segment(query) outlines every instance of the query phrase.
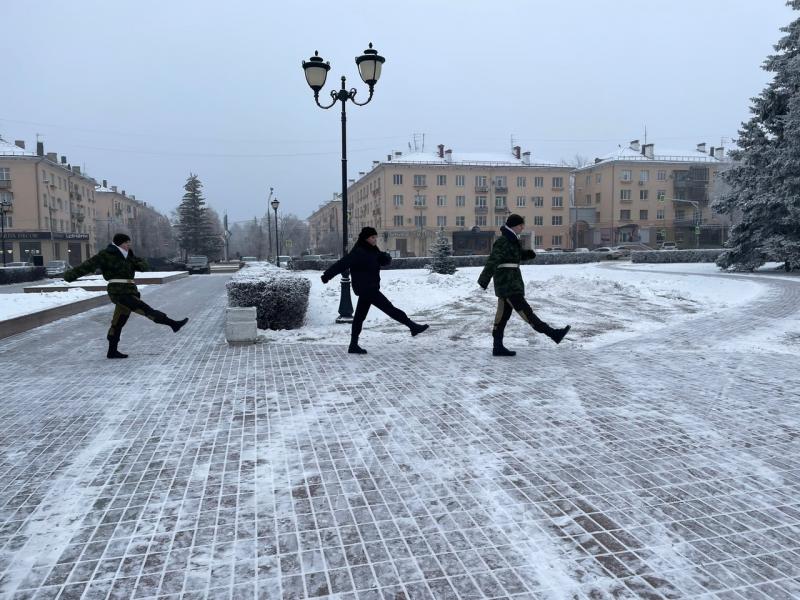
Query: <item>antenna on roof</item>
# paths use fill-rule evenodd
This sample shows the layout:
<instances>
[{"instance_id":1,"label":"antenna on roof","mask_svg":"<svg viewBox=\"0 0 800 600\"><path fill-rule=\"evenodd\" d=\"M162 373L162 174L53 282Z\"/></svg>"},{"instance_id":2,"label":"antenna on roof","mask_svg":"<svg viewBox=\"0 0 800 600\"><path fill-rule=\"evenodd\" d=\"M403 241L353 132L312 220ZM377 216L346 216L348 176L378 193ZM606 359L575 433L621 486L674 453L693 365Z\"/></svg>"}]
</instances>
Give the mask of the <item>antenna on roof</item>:
<instances>
[{"instance_id":1,"label":"antenna on roof","mask_svg":"<svg viewBox=\"0 0 800 600\"><path fill-rule=\"evenodd\" d=\"M644 128L644 144L647 144L647 128L645 123Z\"/></svg>"}]
</instances>

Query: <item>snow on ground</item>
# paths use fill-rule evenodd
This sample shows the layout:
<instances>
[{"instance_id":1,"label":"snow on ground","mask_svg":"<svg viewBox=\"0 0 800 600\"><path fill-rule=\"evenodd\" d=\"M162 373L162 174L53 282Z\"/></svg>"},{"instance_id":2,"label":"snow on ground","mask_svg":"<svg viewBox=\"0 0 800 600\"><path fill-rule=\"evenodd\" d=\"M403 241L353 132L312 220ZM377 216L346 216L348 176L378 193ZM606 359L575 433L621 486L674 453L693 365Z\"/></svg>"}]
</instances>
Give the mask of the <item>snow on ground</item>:
<instances>
[{"instance_id":1,"label":"snow on ground","mask_svg":"<svg viewBox=\"0 0 800 600\"><path fill-rule=\"evenodd\" d=\"M67 291L47 293L22 293L0 294L0 321L9 319L84 300L106 294L103 292L91 292L81 289L72 289Z\"/></svg>"},{"instance_id":2,"label":"snow on ground","mask_svg":"<svg viewBox=\"0 0 800 600\"><path fill-rule=\"evenodd\" d=\"M31 282L31 287L79 287L88 283L92 283L105 284L106 282L101 275L86 275L73 282L67 282L62 279L56 279L45 284L37 285L36 282ZM178 273L183 273L183 271L170 271L164 272L148 271L146 272L136 272L135 278L148 278L167 277L172 276Z\"/></svg>"},{"instance_id":3,"label":"snow on ground","mask_svg":"<svg viewBox=\"0 0 800 600\"><path fill-rule=\"evenodd\" d=\"M564 343L587 347L594 347L618 341L684 319L705 313L710 314L748 303L766 289L758 282L707 276L721 274L714 264L672 265L633 265L625 263L593 263L580 265L526 265L521 267L526 286L526 297L540 318L554 326L571 324L573 328ZM381 291L396 305L417 321L431 324L431 330L415 339L414 343L433 344L465 344L482 347L491 346L490 329L498 303L491 286L488 291L481 290L476 283L481 267L460 268L454 275L439 275L420 269L382 271ZM266 341L347 343L349 326L335 324L341 288L339 278L322 285L319 272L305 271L298 274L308 277L312 283L305 327L298 330L261 332ZM368 348L404 340L408 330L373 307L367 317L361 338L362 346ZM506 340L509 347L552 343L534 332L515 314L506 329Z\"/></svg>"}]
</instances>

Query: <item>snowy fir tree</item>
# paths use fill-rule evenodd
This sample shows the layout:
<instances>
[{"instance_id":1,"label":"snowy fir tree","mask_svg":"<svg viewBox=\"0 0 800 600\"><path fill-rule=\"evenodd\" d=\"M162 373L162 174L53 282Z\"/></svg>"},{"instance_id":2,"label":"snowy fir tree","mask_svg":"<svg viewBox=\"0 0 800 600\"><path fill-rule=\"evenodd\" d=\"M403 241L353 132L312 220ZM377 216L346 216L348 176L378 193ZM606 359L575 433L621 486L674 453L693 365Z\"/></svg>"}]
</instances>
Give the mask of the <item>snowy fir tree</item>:
<instances>
[{"instance_id":1,"label":"snowy fir tree","mask_svg":"<svg viewBox=\"0 0 800 600\"><path fill-rule=\"evenodd\" d=\"M442 274L454 274L456 270L455 263L452 257L452 250L450 244L444 231L440 230L434 243L431 249L432 256L431 271Z\"/></svg>"},{"instance_id":2,"label":"snowy fir tree","mask_svg":"<svg viewBox=\"0 0 800 600\"><path fill-rule=\"evenodd\" d=\"M717 211L730 215L734 222L727 250L716 260L719 267L734 270L753 270L768 260L782 261L786 270L800 269L800 18L781 30L787 34L775 46L776 54L769 56L762 68L775 74L773 80L753 102L751 108L752 118L743 125L739 133L738 148L730 153L734 161L733 167L721 175L730 187L713 206ZM786 4L800 11L800 0L791 0Z\"/></svg>"},{"instance_id":3,"label":"snowy fir tree","mask_svg":"<svg viewBox=\"0 0 800 600\"><path fill-rule=\"evenodd\" d=\"M177 211L178 215L177 227L179 234L179 244L185 255L207 255L211 260L218 257L223 244L214 215L210 214L202 194L202 184L197 175L190 174L184 187L185 193Z\"/></svg>"}]
</instances>

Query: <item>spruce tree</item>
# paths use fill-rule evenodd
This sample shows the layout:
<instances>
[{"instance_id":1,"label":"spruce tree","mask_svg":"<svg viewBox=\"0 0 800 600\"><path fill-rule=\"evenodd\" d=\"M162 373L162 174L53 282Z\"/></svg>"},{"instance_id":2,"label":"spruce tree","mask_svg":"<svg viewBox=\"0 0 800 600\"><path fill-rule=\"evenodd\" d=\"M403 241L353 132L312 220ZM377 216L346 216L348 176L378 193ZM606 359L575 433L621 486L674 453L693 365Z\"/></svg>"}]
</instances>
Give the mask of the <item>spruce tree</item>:
<instances>
[{"instance_id":1,"label":"spruce tree","mask_svg":"<svg viewBox=\"0 0 800 600\"><path fill-rule=\"evenodd\" d=\"M177 225L179 244L185 255L204 255L212 259L217 258L223 246L223 242L217 216L209 212L202 193L202 184L197 175L190 174L184 187L185 193L177 211L178 215L178 221Z\"/></svg>"},{"instance_id":2,"label":"spruce tree","mask_svg":"<svg viewBox=\"0 0 800 600\"><path fill-rule=\"evenodd\" d=\"M444 231L440 230L434 243L431 249L432 253L431 271L442 274L454 274L456 270L454 259L452 257L452 250L447 237Z\"/></svg>"},{"instance_id":3,"label":"spruce tree","mask_svg":"<svg viewBox=\"0 0 800 600\"><path fill-rule=\"evenodd\" d=\"M730 215L734 221L727 251L716 260L718 267L735 270L753 270L768 260L782 261L786 270L800 267L800 19L796 19L788 26L780 29L787 34L774 46L776 54L769 56L762 68L775 74L774 79L752 103L750 120L744 123L739 133L738 148L730 153L734 163L731 169L722 174L723 179L730 187L713 206L717 211ZM800 11L800 0L791 0L786 4Z\"/></svg>"}]
</instances>

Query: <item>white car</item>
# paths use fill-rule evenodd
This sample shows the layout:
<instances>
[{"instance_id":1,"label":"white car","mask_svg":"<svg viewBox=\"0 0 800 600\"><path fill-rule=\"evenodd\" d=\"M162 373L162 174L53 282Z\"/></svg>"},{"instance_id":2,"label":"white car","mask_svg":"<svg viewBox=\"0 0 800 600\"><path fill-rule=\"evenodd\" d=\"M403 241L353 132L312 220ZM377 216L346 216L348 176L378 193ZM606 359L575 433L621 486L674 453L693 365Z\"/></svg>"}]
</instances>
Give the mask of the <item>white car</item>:
<instances>
[{"instance_id":1,"label":"white car","mask_svg":"<svg viewBox=\"0 0 800 600\"><path fill-rule=\"evenodd\" d=\"M678 250L677 244L674 242L666 241L661 244L660 249L663 250Z\"/></svg>"},{"instance_id":2,"label":"white car","mask_svg":"<svg viewBox=\"0 0 800 600\"><path fill-rule=\"evenodd\" d=\"M610 247L599 247L594 249L594 252L600 252L608 254L609 259L618 259L623 255L620 251Z\"/></svg>"}]
</instances>

